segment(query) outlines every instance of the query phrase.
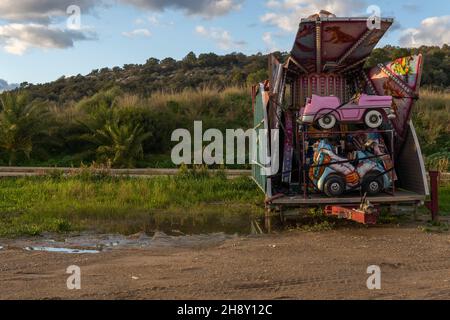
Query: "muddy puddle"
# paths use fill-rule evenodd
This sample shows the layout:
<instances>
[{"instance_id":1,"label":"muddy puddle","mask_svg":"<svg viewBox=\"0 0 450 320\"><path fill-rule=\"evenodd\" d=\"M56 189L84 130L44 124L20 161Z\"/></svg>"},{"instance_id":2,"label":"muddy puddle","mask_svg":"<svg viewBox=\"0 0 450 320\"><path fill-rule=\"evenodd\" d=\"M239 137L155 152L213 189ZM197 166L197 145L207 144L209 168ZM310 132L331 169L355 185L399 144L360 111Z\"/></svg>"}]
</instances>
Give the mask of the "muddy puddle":
<instances>
[{"instance_id":1,"label":"muddy puddle","mask_svg":"<svg viewBox=\"0 0 450 320\"><path fill-rule=\"evenodd\" d=\"M122 249L146 249L170 247L187 248L199 248L219 245L228 240L239 236L221 233L202 235L169 235L163 232L156 232L152 234L141 233L129 236L117 235L105 235L83 234L68 236L64 238L60 235L45 235L38 238L32 238L8 240L3 240L0 250L17 249L33 252L46 252L62 254L96 254L113 250Z\"/></svg>"},{"instance_id":2,"label":"muddy puddle","mask_svg":"<svg viewBox=\"0 0 450 320\"><path fill-rule=\"evenodd\" d=\"M98 250L77 249L55 247L25 247L24 249L28 251L41 251L55 253L79 254L93 254L100 253L100 251Z\"/></svg>"},{"instance_id":3,"label":"muddy puddle","mask_svg":"<svg viewBox=\"0 0 450 320\"><path fill-rule=\"evenodd\" d=\"M0 239L0 251L5 251L11 249L17 249L32 252L47 252L61 254L96 254L111 250L133 248L145 249L171 247L188 248L216 246L234 237L263 234L263 219L257 218L251 214L245 213L243 214L206 214L193 217L180 217L165 215L158 217L153 217L151 221L147 220L144 224L137 223L131 227L127 225L123 228L112 228L112 230L81 232L65 234L53 233L48 233L35 237L12 239Z\"/></svg>"},{"instance_id":4,"label":"muddy puddle","mask_svg":"<svg viewBox=\"0 0 450 320\"><path fill-rule=\"evenodd\" d=\"M264 211L261 210L257 211L240 210L239 208L230 208L227 210L222 207L215 210L208 210L197 214L187 213L175 214L168 212L163 212L155 215L146 221L144 225L136 225L135 228L140 228L133 233L143 231L150 234L156 231L163 231L165 234L178 236L223 233L231 235L235 234L244 235L259 233L261 231L255 226L263 224ZM127 234L123 232L116 233ZM129 230L133 230L132 226Z\"/></svg>"}]
</instances>

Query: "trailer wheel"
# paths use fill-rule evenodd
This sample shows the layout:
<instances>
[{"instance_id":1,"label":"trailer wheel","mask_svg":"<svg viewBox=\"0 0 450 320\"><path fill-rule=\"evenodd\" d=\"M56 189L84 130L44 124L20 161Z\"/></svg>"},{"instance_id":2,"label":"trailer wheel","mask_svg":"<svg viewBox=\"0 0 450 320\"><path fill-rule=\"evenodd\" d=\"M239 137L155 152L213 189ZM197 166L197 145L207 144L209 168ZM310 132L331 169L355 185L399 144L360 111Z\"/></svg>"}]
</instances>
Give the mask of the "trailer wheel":
<instances>
[{"instance_id":1,"label":"trailer wheel","mask_svg":"<svg viewBox=\"0 0 450 320\"><path fill-rule=\"evenodd\" d=\"M346 184L345 180L341 177L337 175L330 175L327 179L324 185L324 191L327 196L332 197L336 197L341 195L345 192L346 188Z\"/></svg>"},{"instance_id":2,"label":"trailer wheel","mask_svg":"<svg viewBox=\"0 0 450 320\"><path fill-rule=\"evenodd\" d=\"M368 196L374 196L378 194L383 191L384 188L383 183L383 179L379 172L371 172L373 173L368 173L364 179L362 186L363 193L367 193Z\"/></svg>"},{"instance_id":3,"label":"trailer wheel","mask_svg":"<svg viewBox=\"0 0 450 320\"><path fill-rule=\"evenodd\" d=\"M325 130L328 130L334 128L337 122L337 121L336 117L332 114L329 114L325 115L318 120L319 127Z\"/></svg>"},{"instance_id":4,"label":"trailer wheel","mask_svg":"<svg viewBox=\"0 0 450 320\"><path fill-rule=\"evenodd\" d=\"M368 111L365 116L365 122L366 126L372 129L376 129L380 127L383 123L383 117L382 113L376 110L370 110L372 111Z\"/></svg>"}]
</instances>

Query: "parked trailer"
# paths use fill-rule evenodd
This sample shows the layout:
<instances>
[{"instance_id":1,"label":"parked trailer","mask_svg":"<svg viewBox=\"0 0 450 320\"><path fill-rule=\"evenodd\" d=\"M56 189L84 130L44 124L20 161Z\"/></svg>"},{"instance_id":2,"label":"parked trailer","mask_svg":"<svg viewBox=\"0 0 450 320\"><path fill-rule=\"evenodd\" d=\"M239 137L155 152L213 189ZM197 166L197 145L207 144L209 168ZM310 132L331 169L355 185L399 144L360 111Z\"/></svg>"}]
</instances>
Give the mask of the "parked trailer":
<instances>
[{"instance_id":1,"label":"parked trailer","mask_svg":"<svg viewBox=\"0 0 450 320\"><path fill-rule=\"evenodd\" d=\"M370 207L409 205L415 208L424 203L429 191L423 157L411 116L412 107L418 98L423 62L422 55L402 58L367 70L364 65L376 45L393 23L393 19L381 19L380 29L368 29L367 18L338 18L330 15L324 16L319 14L302 20L289 58L282 65L272 54L269 59L269 80L254 87L253 92L254 129L264 129L265 139L257 139L252 164L253 179L265 193L268 212L282 212L287 208L308 208L320 206L328 213L351 217L351 210L360 210ZM311 183L306 181L311 164L305 160L304 134L309 131L336 137L334 131L341 137L365 130L367 134L373 134L374 130L345 123L337 124L338 130L325 130L301 122L301 112L313 96L335 96L342 102L350 102L356 93L364 95L392 96L392 109L381 130L392 132L392 136L381 134L386 141L394 167L392 171L396 178L392 190L367 198L357 190L339 197L329 197L322 193L311 191Z\"/></svg>"}]
</instances>

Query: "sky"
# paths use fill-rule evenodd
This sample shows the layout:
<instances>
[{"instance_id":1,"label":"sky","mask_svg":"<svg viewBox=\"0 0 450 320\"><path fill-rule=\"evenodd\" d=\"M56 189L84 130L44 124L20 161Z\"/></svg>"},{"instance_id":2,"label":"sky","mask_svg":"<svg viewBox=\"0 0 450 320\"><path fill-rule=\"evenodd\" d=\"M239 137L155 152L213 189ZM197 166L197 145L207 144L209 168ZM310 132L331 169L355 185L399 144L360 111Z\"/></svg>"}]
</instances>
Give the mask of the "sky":
<instances>
[{"instance_id":1,"label":"sky","mask_svg":"<svg viewBox=\"0 0 450 320\"><path fill-rule=\"evenodd\" d=\"M0 0L0 78L10 83L42 83L52 81L64 76L88 74L91 70L128 64L144 63L150 57L161 59L168 57L181 59L191 51L197 54L212 52L219 54L242 52L246 54L265 53L278 50L289 51L292 47L299 20L324 9L339 16L369 16L368 7L374 5L380 8L382 17L393 17L397 21L378 46L383 46L387 44L414 47L422 45L441 45L450 43L450 1L446 0L285 0L66 0Z\"/></svg>"}]
</instances>

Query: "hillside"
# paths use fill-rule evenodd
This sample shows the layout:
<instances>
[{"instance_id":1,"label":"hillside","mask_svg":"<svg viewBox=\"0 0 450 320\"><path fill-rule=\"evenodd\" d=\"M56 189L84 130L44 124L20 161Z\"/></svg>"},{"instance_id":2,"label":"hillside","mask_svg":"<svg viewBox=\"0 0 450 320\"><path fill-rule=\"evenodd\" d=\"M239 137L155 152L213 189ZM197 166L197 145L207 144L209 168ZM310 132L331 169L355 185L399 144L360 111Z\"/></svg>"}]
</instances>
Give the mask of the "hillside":
<instances>
[{"instance_id":1,"label":"hillside","mask_svg":"<svg viewBox=\"0 0 450 320\"><path fill-rule=\"evenodd\" d=\"M63 77L53 82L36 85L22 83L20 88L25 88L33 99L47 100L62 104L71 101L78 101L85 97L89 97L101 91L117 87L126 93L136 94L143 97L147 97L154 91L180 91L187 88L212 87L219 88L252 84L267 78L267 55L258 54L249 56L240 53L236 53L220 56L213 53L197 55L189 53L185 58L179 61L169 58L160 61L154 58L149 58L145 64L129 64L122 67L106 68L95 70L86 76ZM442 47L422 47L418 49L408 49L389 46L375 50L367 63L368 67L400 57L419 52L423 53L425 58L425 69L422 83L424 87L443 89L450 87L450 47L446 45ZM287 53L275 53L282 60L286 57Z\"/></svg>"},{"instance_id":2,"label":"hillside","mask_svg":"<svg viewBox=\"0 0 450 320\"><path fill-rule=\"evenodd\" d=\"M174 130L181 128L192 129L194 121L202 119L204 129L211 128L226 129L251 127L253 122L249 85L267 78L267 56L235 54L220 56L213 54L204 54L197 57L192 53L181 61L149 59L145 65L127 65L122 68L95 70L88 75L65 78L47 84L35 85L24 83L15 91L0 94L0 165L47 166L78 166L91 163L106 164L119 168L142 167L171 167L170 154L172 148L171 135ZM420 48L425 57L425 72L423 78L424 89L414 112L414 119L429 167L448 168L450 161L450 95L448 91L450 78L449 47ZM368 62L369 66L414 52L406 49L387 47L376 50ZM286 54L277 53L282 60Z\"/></svg>"},{"instance_id":3,"label":"hillside","mask_svg":"<svg viewBox=\"0 0 450 320\"><path fill-rule=\"evenodd\" d=\"M63 77L53 82L45 84L33 85L26 83L20 85L31 95L32 99L38 98L44 100L48 100L63 104L69 101L78 101L84 97L89 97L99 92L115 87L126 93L135 94L146 98L154 91L181 91L185 89L207 87L224 88L236 85L242 85L247 82L254 83L267 78L267 55L258 54L251 56L240 54L232 54L221 56L211 53L197 56L190 52L185 58L179 61L169 58L160 61L154 58L149 58L145 64L129 64L122 67L106 68L94 70L89 74L84 76L80 75L66 78Z\"/></svg>"}]
</instances>

